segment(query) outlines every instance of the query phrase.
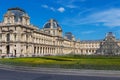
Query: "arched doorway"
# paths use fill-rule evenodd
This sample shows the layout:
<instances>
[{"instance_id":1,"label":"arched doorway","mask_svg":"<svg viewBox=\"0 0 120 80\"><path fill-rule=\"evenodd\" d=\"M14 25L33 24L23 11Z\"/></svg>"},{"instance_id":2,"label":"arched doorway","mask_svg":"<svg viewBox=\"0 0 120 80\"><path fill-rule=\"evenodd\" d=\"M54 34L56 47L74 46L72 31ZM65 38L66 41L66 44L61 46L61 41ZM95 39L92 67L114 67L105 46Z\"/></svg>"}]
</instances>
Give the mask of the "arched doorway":
<instances>
[{"instance_id":1,"label":"arched doorway","mask_svg":"<svg viewBox=\"0 0 120 80\"><path fill-rule=\"evenodd\" d=\"M16 58L16 50L14 50L14 55Z\"/></svg>"},{"instance_id":2,"label":"arched doorway","mask_svg":"<svg viewBox=\"0 0 120 80\"><path fill-rule=\"evenodd\" d=\"M7 54L7 56L10 52L10 48L8 44L6 47L7 52L6 50Z\"/></svg>"}]
</instances>

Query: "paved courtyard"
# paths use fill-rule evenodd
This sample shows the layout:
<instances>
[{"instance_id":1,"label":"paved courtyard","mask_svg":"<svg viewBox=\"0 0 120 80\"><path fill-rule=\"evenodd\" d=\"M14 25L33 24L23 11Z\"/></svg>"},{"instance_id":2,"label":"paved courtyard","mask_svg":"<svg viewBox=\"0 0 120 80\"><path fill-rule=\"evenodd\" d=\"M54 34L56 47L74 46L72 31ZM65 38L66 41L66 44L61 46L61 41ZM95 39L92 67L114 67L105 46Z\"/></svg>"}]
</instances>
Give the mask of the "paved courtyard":
<instances>
[{"instance_id":1,"label":"paved courtyard","mask_svg":"<svg viewBox=\"0 0 120 80\"><path fill-rule=\"evenodd\" d=\"M99 76L91 76L87 75L89 76L78 75L74 75L74 72L73 75L68 73L69 74L65 73L59 74L54 74L42 73L38 72L40 73L36 72L28 72L16 71L0 69L0 80L120 80L120 77L107 77L103 76L105 77Z\"/></svg>"}]
</instances>

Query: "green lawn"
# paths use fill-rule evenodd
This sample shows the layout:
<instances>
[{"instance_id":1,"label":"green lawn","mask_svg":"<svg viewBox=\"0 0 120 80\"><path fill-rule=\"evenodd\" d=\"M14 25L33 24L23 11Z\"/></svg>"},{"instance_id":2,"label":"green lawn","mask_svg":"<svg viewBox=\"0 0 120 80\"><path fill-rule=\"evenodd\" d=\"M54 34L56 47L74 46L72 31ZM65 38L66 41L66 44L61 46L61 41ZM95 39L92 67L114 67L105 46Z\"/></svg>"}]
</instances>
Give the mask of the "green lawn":
<instances>
[{"instance_id":1,"label":"green lawn","mask_svg":"<svg viewBox=\"0 0 120 80\"><path fill-rule=\"evenodd\" d=\"M7 59L9 58L0 59L0 63L3 64L11 65L24 66L40 67L56 68L67 68L72 69L70 68L75 69L92 69L107 70L120 70L120 56L83 56L73 55L75 56L71 55L72 56L68 55L70 56L51 56L39 57L23 58L11 58Z\"/></svg>"}]
</instances>

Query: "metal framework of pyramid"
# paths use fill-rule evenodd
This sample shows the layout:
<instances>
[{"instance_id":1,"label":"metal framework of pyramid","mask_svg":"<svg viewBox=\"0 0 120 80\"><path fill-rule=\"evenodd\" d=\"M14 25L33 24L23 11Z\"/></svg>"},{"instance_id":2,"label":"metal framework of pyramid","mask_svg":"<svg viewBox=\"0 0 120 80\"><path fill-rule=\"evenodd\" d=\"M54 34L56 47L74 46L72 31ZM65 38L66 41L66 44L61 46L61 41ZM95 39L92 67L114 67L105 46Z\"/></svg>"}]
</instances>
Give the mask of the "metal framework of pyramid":
<instances>
[{"instance_id":1,"label":"metal framework of pyramid","mask_svg":"<svg viewBox=\"0 0 120 80\"><path fill-rule=\"evenodd\" d=\"M115 36L111 33L113 32L109 32L106 36L106 38L104 39L105 40L100 43L100 47L96 52L96 54L105 55L120 55L120 48L116 41Z\"/></svg>"}]
</instances>

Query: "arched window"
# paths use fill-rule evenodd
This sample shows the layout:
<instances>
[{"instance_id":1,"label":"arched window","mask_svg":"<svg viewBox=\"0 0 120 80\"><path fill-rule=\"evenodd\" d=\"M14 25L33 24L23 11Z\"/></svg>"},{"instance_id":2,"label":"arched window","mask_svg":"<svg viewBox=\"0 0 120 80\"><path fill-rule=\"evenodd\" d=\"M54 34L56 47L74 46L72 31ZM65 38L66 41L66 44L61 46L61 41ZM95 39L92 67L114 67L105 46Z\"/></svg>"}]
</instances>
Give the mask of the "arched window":
<instances>
[{"instance_id":1,"label":"arched window","mask_svg":"<svg viewBox=\"0 0 120 80\"><path fill-rule=\"evenodd\" d=\"M28 34L26 34L26 41L28 41Z\"/></svg>"},{"instance_id":2,"label":"arched window","mask_svg":"<svg viewBox=\"0 0 120 80\"><path fill-rule=\"evenodd\" d=\"M7 21L8 19L8 25L10 22L10 18L8 16Z\"/></svg>"},{"instance_id":3,"label":"arched window","mask_svg":"<svg viewBox=\"0 0 120 80\"><path fill-rule=\"evenodd\" d=\"M10 34L7 34L6 37L7 37L7 41L10 41Z\"/></svg>"},{"instance_id":4,"label":"arched window","mask_svg":"<svg viewBox=\"0 0 120 80\"><path fill-rule=\"evenodd\" d=\"M14 36L14 40L16 41L16 33Z\"/></svg>"}]
</instances>

